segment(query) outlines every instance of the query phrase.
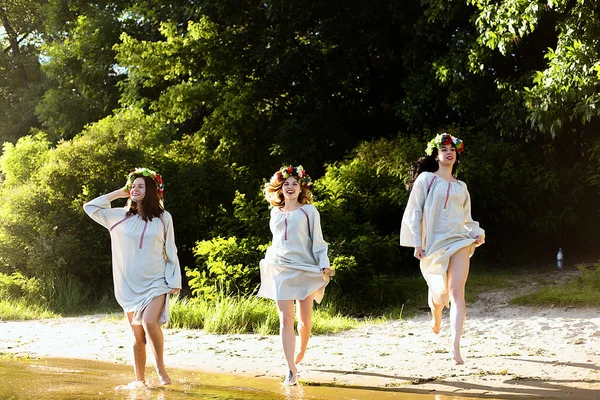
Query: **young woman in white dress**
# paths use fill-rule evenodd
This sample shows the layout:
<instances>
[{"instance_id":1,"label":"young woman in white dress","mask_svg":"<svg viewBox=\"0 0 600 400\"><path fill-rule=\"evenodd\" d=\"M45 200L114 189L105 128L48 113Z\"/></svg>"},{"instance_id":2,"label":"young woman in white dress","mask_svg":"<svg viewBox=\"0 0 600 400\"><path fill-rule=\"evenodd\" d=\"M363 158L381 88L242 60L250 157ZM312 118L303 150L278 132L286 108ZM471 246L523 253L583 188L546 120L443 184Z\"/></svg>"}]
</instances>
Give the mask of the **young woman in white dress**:
<instances>
[{"instance_id":1,"label":"young woman in white dress","mask_svg":"<svg viewBox=\"0 0 600 400\"><path fill-rule=\"evenodd\" d=\"M270 228L273 235L272 244L267 250L265 257L260 263L261 285L257 296L276 300L280 321L280 333L284 354L289 370L284 381L285 385L296 385L297 364L304 358L311 332L313 300L320 304L323 297L325 287L329 283L332 272L327 254L327 244L324 240L321 229L319 212L312 204L312 195L309 189L310 179L302 167L287 166L280 169L265 186L264 192L266 199L272 206L270 221ZM298 305L298 330L300 338L300 349L294 358L296 338L294 330L294 300Z\"/></svg>"},{"instance_id":2,"label":"young woman in white dress","mask_svg":"<svg viewBox=\"0 0 600 400\"><path fill-rule=\"evenodd\" d=\"M485 233L471 217L471 209L470 196L466 184L456 179L455 174L460 152L464 149L463 141L446 133L438 135L429 142L426 152L427 156L420 160L406 209L402 221L400 240L402 246L414 247L414 256L420 260L420 269L429 287L428 300L432 312L431 329L436 335L440 331L443 307L450 307L450 324L452 340L451 353L455 364L464 364L460 351L460 342L466 316L465 287L469 271L470 258L473 254L476 246L483 244L485 240Z\"/></svg>"},{"instance_id":3,"label":"young woman in white dress","mask_svg":"<svg viewBox=\"0 0 600 400\"><path fill-rule=\"evenodd\" d=\"M145 386L146 343L148 343L154 355L157 374L161 385L171 384L171 380L165 369L164 360L164 339L160 325L169 321L169 295L178 293L181 287L181 273L176 249L172 216L162 206L163 189L162 178L157 173L146 168L139 168L128 175L126 186L122 188L101 196L85 204L83 209L90 217L110 231L112 252L112 263L115 298L124 311L133 334L134 368L136 379L130 386ZM125 208L111 208L111 202L119 198L129 198Z\"/></svg>"}]
</instances>

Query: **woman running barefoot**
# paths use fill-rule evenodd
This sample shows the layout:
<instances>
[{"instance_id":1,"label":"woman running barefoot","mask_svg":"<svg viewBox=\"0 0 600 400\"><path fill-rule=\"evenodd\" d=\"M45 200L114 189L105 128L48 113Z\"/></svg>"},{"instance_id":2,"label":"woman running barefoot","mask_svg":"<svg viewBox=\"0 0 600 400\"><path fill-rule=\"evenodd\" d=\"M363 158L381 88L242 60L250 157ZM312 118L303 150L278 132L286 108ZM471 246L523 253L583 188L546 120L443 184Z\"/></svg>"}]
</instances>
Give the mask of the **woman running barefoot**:
<instances>
[{"instance_id":1,"label":"woman running barefoot","mask_svg":"<svg viewBox=\"0 0 600 400\"><path fill-rule=\"evenodd\" d=\"M133 335L134 368L136 379L130 386L145 385L146 343L148 343L154 355L157 374L162 385L170 384L171 380L165 369L163 356L164 352L164 339L160 325L169 321L169 295L178 293L181 287L181 273L176 249L172 216L162 207L163 187L162 178L156 172L140 167L128 175L126 186L92 200L84 205L84 210L90 217L110 231L112 250L113 274L115 296L119 304L124 310ZM111 208L110 202L118 198L129 198L125 208Z\"/></svg>"},{"instance_id":2,"label":"woman running barefoot","mask_svg":"<svg viewBox=\"0 0 600 400\"><path fill-rule=\"evenodd\" d=\"M415 248L414 255L420 262L420 269L429 287L428 300L432 312L431 329L436 335L440 331L443 309L450 306L450 321L452 341L452 358L456 364L464 364L460 351L460 341L466 316L465 293L465 286L469 271L470 257L474 254L475 247L484 243L485 233L471 217L470 196L465 183L454 178L459 156L465 147L461 140L446 133L438 135L429 142L426 152L428 156L420 160L414 175L418 175L414 181L408 203L403 217L400 238L401 245Z\"/></svg>"},{"instance_id":3,"label":"woman running barefoot","mask_svg":"<svg viewBox=\"0 0 600 400\"><path fill-rule=\"evenodd\" d=\"M261 282L258 296L276 300L280 321L280 333L284 354L288 367L288 372L284 383L291 386L296 384L297 365L304 358L311 332L313 300L320 304L324 294L324 290L330 279L331 272L327 251L328 247L322 236L319 213L312 203L312 195L309 189L310 180L302 166L294 167L290 166L281 168L266 185L264 190L266 199L273 207L271 211L270 228L273 235L272 244L267 250L265 258L260 262ZM294 330L294 300L298 305L298 328L300 339L300 350L294 358L296 336Z\"/></svg>"}]
</instances>

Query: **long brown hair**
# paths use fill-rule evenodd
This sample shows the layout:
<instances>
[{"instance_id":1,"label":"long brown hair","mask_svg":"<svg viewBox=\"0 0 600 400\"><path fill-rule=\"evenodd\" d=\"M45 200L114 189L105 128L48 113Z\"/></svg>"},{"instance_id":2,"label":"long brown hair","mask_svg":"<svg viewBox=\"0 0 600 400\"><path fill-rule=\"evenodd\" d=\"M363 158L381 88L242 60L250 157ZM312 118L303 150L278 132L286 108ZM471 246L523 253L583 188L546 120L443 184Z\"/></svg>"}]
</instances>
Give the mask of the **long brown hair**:
<instances>
[{"instance_id":1,"label":"long brown hair","mask_svg":"<svg viewBox=\"0 0 600 400\"><path fill-rule=\"evenodd\" d=\"M160 217L164 211L164 207L162 201L159 197L157 191L157 186L154 180L151 177L140 175L134 175L136 180L139 176L144 179L146 189L144 197L141 202L141 206L129 198L127 204L127 215L138 215L140 207L142 211L142 218L146 221L151 220L155 217Z\"/></svg>"},{"instance_id":2,"label":"long brown hair","mask_svg":"<svg viewBox=\"0 0 600 400\"><path fill-rule=\"evenodd\" d=\"M276 173L265 185L264 190L264 194L267 201L274 207L283 207L285 204L285 198L282 189L285 180L279 180L279 179ZM301 204L310 204L314 200L311 192L306 184L305 185L301 179L302 178L294 177L299 183L301 190L297 201Z\"/></svg>"}]
</instances>

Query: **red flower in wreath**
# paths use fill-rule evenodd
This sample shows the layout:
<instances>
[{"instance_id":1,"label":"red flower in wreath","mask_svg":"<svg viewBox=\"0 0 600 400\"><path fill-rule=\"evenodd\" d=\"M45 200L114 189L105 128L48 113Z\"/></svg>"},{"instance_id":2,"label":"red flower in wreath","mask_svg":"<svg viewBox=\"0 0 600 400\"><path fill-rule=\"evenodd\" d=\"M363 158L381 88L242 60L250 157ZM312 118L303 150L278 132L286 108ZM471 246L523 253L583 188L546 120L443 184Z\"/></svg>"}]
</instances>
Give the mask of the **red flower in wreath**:
<instances>
[{"instance_id":1,"label":"red flower in wreath","mask_svg":"<svg viewBox=\"0 0 600 400\"><path fill-rule=\"evenodd\" d=\"M444 134L442 140L442 145L453 144L453 140L450 134Z\"/></svg>"},{"instance_id":2,"label":"red flower in wreath","mask_svg":"<svg viewBox=\"0 0 600 400\"><path fill-rule=\"evenodd\" d=\"M278 182L282 182L290 177L295 177L299 180L300 184L306 186L306 187L310 186L310 177L301 165L295 167L290 165L291 166L282 166L280 170L273 175L272 179L276 179Z\"/></svg>"}]
</instances>

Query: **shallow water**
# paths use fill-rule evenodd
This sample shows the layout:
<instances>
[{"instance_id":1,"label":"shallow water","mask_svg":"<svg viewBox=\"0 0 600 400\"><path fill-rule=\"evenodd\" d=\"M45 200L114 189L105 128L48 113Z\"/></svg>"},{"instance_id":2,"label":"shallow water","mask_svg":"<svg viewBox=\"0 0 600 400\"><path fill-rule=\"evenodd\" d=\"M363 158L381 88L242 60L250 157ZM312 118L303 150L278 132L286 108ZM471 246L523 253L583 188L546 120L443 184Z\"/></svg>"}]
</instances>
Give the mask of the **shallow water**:
<instances>
[{"instance_id":1,"label":"shallow water","mask_svg":"<svg viewBox=\"0 0 600 400\"><path fill-rule=\"evenodd\" d=\"M160 387L153 371L147 370L149 388L127 389L124 384L132 380L133 367L93 361L68 359L0 359L0 399L37 399L60 400L89 399L138 400L181 400L185 399L238 400L270 400L349 399L364 400L368 399L429 400L459 400L459 397L405 393L391 389L323 387L303 386L284 388L278 380L229 375L207 374L195 371L171 370L172 385Z\"/></svg>"}]
</instances>

